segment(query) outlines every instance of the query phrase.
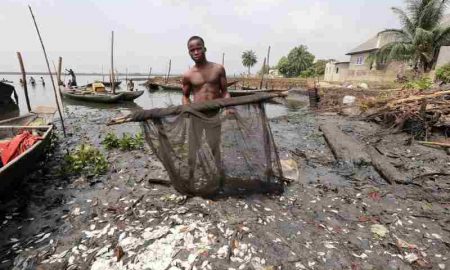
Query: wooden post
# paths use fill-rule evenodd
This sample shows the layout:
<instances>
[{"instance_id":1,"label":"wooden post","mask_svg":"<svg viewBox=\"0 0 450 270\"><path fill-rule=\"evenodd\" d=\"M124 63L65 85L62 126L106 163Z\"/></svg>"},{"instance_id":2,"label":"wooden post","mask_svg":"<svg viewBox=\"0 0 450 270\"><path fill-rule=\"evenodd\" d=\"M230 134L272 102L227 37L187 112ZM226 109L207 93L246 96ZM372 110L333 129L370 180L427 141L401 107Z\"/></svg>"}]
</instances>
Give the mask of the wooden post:
<instances>
[{"instance_id":1,"label":"wooden post","mask_svg":"<svg viewBox=\"0 0 450 270\"><path fill-rule=\"evenodd\" d=\"M267 69L267 74L269 74L270 66L269 62L270 54L271 46L268 47L267 58L267 63L266 61ZM268 80L266 80L266 84L265 88L268 89Z\"/></svg>"},{"instance_id":2,"label":"wooden post","mask_svg":"<svg viewBox=\"0 0 450 270\"><path fill-rule=\"evenodd\" d=\"M150 78L152 71L152 67L150 67L150 70L148 76L148 80L150 80Z\"/></svg>"},{"instance_id":3,"label":"wooden post","mask_svg":"<svg viewBox=\"0 0 450 270\"><path fill-rule=\"evenodd\" d=\"M25 95L28 111L29 112L31 112L31 107L28 92L27 87L26 74L22 58L20 52L17 52L17 54L19 61L21 71L22 75L22 79L24 83L23 84Z\"/></svg>"},{"instance_id":4,"label":"wooden post","mask_svg":"<svg viewBox=\"0 0 450 270\"><path fill-rule=\"evenodd\" d=\"M224 61L225 53L223 53L222 56L222 66L224 66Z\"/></svg>"},{"instance_id":5,"label":"wooden post","mask_svg":"<svg viewBox=\"0 0 450 270\"><path fill-rule=\"evenodd\" d=\"M61 76L62 64L62 57L59 57L58 61L58 65L57 74L58 87L63 84L61 80Z\"/></svg>"},{"instance_id":6,"label":"wooden post","mask_svg":"<svg viewBox=\"0 0 450 270\"><path fill-rule=\"evenodd\" d=\"M65 136L66 136L66 132L63 118L60 106L58 99L57 92L54 80L50 67L48 59L45 48L35 19L34 15L32 11L31 6L28 6L38 35L43 51L45 58L49 74L52 84L54 92L55 100L60 118L64 135Z\"/></svg>"},{"instance_id":7,"label":"wooden post","mask_svg":"<svg viewBox=\"0 0 450 270\"><path fill-rule=\"evenodd\" d=\"M111 85L113 94L115 94L115 85L114 70L113 50L114 48L114 31L112 31L111 40Z\"/></svg>"},{"instance_id":8,"label":"wooden post","mask_svg":"<svg viewBox=\"0 0 450 270\"><path fill-rule=\"evenodd\" d=\"M126 68L126 77L125 81L127 89L129 92L128 83L128 68Z\"/></svg>"},{"instance_id":9,"label":"wooden post","mask_svg":"<svg viewBox=\"0 0 450 270\"><path fill-rule=\"evenodd\" d=\"M168 71L165 82L167 84L169 79L171 68L171 60L170 58L169 63Z\"/></svg>"},{"instance_id":10,"label":"wooden post","mask_svg":"<svg viewBox=\"0 0 450 270\"><path fill-rule=\"evenodd\" d=\"M265 68L266 62L266 58L264 58L262 69L261 75L261 79L259 89L262 89L263 82L264 78Z\"/></svg>"},{"instance_id":11,"label":"wooden post","mask_svg":"<svg viewBox=\"0 0 450 270\"><path fill-rule=\"evenodd\" d=\"M58 96L58 101L62 106L62 107L64 106L62 101L60 88L61 86L62 85L58 85L58 91L59 89L58 93L57 98ZM58 77L59 75L60 77L60 74L57 69L53 60L53 65L55 73L57 76L57 81L61 81L60 80ZM62 63L62 57L59 57L59 61L58 65L61 65Z\"/></svg>"}]
</instances>

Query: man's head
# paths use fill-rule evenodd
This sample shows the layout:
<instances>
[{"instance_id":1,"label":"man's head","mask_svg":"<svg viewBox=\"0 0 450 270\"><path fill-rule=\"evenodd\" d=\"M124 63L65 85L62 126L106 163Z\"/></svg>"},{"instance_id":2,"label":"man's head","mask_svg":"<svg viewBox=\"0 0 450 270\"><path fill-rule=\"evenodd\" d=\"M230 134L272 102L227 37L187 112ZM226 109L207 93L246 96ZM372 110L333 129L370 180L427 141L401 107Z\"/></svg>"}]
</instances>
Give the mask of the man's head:
<instances>
[{"instance_id":1,"label":"man's head","mask_svg":"<svg viewBox=\"0 0 450 270\"><path fill-rule=\"evenodd\" d=\"M206 60L205 51L206 53L206 48L204 42L204 41L201 37L197 36L194 36L190 37L187 43L189 54L193 60L193 61L197 63L203 62Z\"/></svg>"}]
</instances>

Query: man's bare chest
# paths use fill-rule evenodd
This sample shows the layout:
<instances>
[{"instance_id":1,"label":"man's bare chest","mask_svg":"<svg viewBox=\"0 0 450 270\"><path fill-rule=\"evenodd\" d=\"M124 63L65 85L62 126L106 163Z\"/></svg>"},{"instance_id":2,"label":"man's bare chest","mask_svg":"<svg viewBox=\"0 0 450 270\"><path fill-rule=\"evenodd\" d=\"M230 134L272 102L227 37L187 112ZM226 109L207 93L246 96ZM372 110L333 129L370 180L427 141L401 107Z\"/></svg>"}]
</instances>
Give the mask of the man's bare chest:
<instances>
[{"instance_id":1,"label":"man's bare chest","mask_svg":"<svg viewBox=\"0 0 450 270\"><path fill-rule=\"evenodd\" d=\"M191 84L195 87L200 87L206 84L219 84L220 82L220 76L219 74L215 72L207 73L196 72L196 73L191 74L190 78Z\"/></svg>"}]
</instances>

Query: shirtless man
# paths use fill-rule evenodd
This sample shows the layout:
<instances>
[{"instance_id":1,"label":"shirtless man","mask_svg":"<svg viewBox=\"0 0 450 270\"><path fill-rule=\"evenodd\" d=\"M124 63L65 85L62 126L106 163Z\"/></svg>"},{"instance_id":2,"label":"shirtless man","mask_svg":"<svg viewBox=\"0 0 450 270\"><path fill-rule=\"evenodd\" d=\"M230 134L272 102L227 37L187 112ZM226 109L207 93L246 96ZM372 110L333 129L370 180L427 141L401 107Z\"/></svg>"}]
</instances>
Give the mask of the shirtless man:
<instances>
[{"instance_id":1,"label":"shirtless man","mask_svg":"<svg viewBox=\"0 0 450 270\"><path fill-rule=\"evenodd\" d=\"M193 94L193 102L199 102L221 98L229 98L230 96L227 90L227 82L225 68L221 65L207 61L205 54L206 50L203 38L196 36L192 36L188 41L187 45L189 53L195 65L183 74L182 83L182 88L183 92L182 103L187 104L191 103L190 95ZM200 170L200 168L196 168L197 153L200 149L202 136L204 131L207 142L214 157L217 169L215 178L219 178L219 183L208 183L207 185L211 192L215 189L218 189L222 183L222 179L220 144L221 130L220 120L213 123L208 123L199 119L192 117L191 126L189 133L189 154L190 180L194 177L195 169ZM206 117L215 118L219 118L219 111L203 112ZM224 113L229 113L232 111L228 110Z\"/></svg>"},{"instance_id":2,"label":"shirtless man","mask_svg":"<svg viewBox=\"0 0 450 270\"><path fill-rule=\"evenodd\" d=\"M192 59L195 63L195 65L183 74L182 84L183 86L183 93L182 104L191 104L190 95L193 92L193 102L200 102L220 98L228 98L231 96L227 91L227 82L225 70L223 66L212 62L207 61L205 53L206 49L203 39L197 36L194 36L189 39L187 44L189 53Z\"/></svg>"}]
</instances>

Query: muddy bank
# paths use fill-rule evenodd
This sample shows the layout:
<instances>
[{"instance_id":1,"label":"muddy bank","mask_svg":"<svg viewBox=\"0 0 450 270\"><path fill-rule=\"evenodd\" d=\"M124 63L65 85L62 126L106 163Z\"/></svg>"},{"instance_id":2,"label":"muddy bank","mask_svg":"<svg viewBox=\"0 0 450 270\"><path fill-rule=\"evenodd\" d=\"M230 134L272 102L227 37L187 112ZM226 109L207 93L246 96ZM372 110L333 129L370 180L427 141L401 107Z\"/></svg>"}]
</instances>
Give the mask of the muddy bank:
<instances>
[{"instance_id":1,"label":"muddy bank","mask_svg":"<svg viewBox=\"0 0 450 270\"><path fill-rule=\"evenodd\" d=\"M40 269L340 269L444 269L450 267L450 223L449 177L436 174L450 169L450 158L442 151L408 143L408 137L403 134L390 135L377 125L333 116L314 115L306 109L288 110L286 115L271 119L272 130L282 158L296 160L299 178L288 186L282 196L257 195L226 198L213 201L200 198L185 198L168 186L151 184L150 179L168 179L164 169L148 148L133 151L107 150L100 144L106 133L139 132L137 123L110 128L103 124L120 110L99 110L94 108L81 111L74 109L68 111L67 123L71 136L65 139L60 135L59 144L41 168L28 178L28 184L17 190L11 200L0 203L0 236L0 264L3 269L34 269L39 265ZM390 185L369 165L336 161L318 127L322 121L333 121L348 135L363 143L375 143L397 168L412 178L415 185ZM111 164L106 175L99 176L66 175L60 169L64 155L83 141L99 147Z\"/></svg>"}]
</instances>

